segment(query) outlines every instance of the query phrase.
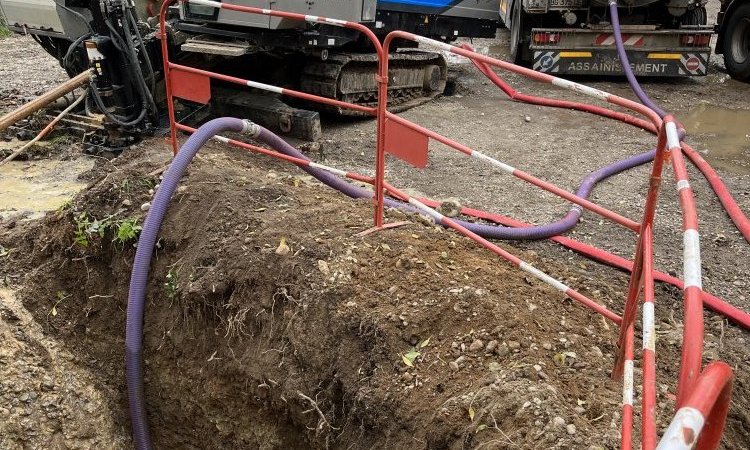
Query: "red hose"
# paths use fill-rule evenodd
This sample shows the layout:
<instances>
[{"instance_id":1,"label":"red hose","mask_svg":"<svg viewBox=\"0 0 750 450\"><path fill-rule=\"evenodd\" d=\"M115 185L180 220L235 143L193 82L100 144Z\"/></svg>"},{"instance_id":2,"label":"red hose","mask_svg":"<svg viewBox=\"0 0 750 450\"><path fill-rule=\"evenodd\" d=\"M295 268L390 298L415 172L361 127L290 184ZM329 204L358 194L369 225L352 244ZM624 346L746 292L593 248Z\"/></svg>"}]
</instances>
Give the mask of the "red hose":
<instances>
[{"instance_id":1,"label":"red hose","mask_svg":"<svg viewBox=\"0 0 750 450\"><path fill-rule=\"evenodd\" d=\"M687 144L681 141L681 146L685 154L690 160L702 173L708 182L731 219L747 241L750 242L750 220L743 212L728 190L722 179L718 174L700 154Z\"/></svg>"}]
</instances>

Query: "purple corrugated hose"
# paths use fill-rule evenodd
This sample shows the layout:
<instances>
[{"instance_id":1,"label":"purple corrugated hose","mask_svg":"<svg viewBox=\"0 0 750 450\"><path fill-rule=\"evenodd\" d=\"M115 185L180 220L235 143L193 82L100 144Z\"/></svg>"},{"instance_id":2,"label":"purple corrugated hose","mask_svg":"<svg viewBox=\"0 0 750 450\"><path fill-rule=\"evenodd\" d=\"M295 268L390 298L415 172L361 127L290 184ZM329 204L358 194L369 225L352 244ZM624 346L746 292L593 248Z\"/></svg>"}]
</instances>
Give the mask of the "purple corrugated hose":
<instances>
[{"instance_id":1,"label":"purple corrugated hose","mask_svg":"<svg viewBox=\"0 0 750 450\"><path fill-rule=\"evenodd\" d=\"M210 139L220 132L247 132L255 129L251 123L238 119L230 118L214 119L200 127L185 143L165 173L145 220L139 239L131 276L127 309L126 338L126 380L134 445L137 450L146 450L152 448L145 406L142 363L143 341L143 323L146 292L152 254L162 222L171 199L183 174L196 153Z\"/></svg>"},{"instance_id":2,"label":"purple corrugated hose","mask_svg":"<svg viewBox=\"0 0 750 450\"><path fill-rule=\"evenodd\" d=\"M509 240L538 240L565 233L575 226L581 215L581 208L575 204L562 219L546 225L524 228L504 227L457 220L464 227L486 238ZM652 150L614 163L589 174L582 182L577 192L578 197L587 198L595 185L602 180L628 169L644 164L653 160L656 151ZM374 195L372 191L358 187L325 170L304 166L302 169L323 183L353 198L370 198ZM266 144L272 148L286 155L302 159L309 159L288 143L265 128L260 127L261 131L256 139ZM386 199L386 206L415 211L413 207L391 199Z\"/></svg>"},{"instance_id":3,"label":"purple corrugated hose","mask_svg":"<svg viewBox=\"0 0 750 450\"><path fill-rule=\"evenodd\" d=\"M619 18L617 0L609 0L609 8L612 21L617 52L624 72L631 88L635 94L643 104L655 112L661 117L665 117L667 113L652 101L639 84L633 72L623 43Z\"/></svg>"}]
</instances>

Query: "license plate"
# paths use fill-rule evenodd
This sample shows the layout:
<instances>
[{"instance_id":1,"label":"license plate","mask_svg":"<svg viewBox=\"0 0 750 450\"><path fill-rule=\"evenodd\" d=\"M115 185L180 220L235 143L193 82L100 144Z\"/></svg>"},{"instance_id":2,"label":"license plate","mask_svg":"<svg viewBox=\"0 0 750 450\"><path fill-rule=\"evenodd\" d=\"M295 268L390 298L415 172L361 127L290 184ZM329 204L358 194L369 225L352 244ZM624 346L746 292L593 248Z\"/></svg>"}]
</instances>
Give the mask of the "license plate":
<instances>
[{"instance_id":1,"label":"license plate","mask_svg":"<svg viewBox=\"0 0 750 450\"><path fill-rule=\"evenodd\" d=\"M572 8L580 7L584 7L588 0L549 0L550 7L574 7Z\"/></svg>"}]
</instances>

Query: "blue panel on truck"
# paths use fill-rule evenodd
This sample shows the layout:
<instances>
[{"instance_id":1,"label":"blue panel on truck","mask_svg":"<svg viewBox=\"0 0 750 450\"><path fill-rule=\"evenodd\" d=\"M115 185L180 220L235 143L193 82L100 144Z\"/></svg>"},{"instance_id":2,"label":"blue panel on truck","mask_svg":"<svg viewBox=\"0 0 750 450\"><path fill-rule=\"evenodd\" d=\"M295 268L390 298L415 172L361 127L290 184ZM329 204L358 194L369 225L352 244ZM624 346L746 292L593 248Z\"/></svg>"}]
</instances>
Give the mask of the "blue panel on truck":
<instances>
[{"instance_id":1,"label":"blue panel on truck","mask_svg":"<svg viewBox=\"0 0 750 450\"><path fill-rule=\"evenodd\" d=\"M474 18L492 20L497 20L499 12L499 0L378 0L378 9L383 10L400 11L458 17Z\"/></svg>"}]
</instances>

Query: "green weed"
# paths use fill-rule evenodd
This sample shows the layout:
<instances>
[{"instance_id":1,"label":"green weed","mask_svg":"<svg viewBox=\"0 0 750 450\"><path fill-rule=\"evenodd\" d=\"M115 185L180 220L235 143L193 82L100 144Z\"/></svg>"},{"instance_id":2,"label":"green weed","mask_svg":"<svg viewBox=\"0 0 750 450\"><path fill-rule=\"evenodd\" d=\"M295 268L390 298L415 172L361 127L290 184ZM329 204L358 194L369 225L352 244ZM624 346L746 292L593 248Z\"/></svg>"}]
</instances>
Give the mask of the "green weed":
<instances>
[{"instance_id":1,"label":"green weed","mask_svg":"<svg viewBox=\"0 0 750 450\"><path fill-rule=\"evenodd\" d=\"M114 224L115 231L114 242L122 246L138 237L142 228L138 223L138 218L129 218L118 221Z\"/></svg>"},{"instance_id":2,"label":"green weed","mask_svg":"<svg viewBox=\"0 0 750 450\"><path fill-rule=\"evenodd\" d=\"M108 228L113 224L111 216L101 219L91 218L85 211L74 217L75 228L74 235L74 242L83 247L87 247L89 244L92 237L98 236L99 238L103 238Z\"/></svg>"}]
</instances>

